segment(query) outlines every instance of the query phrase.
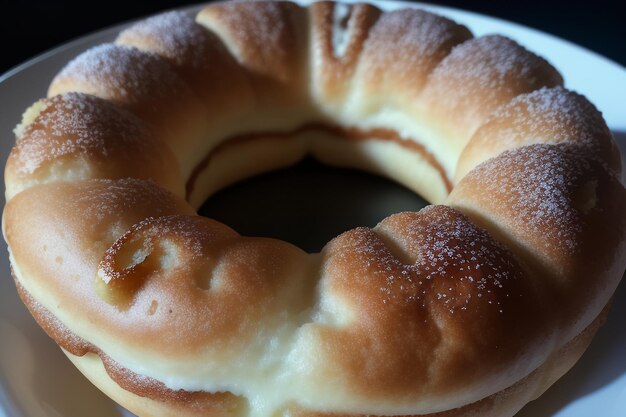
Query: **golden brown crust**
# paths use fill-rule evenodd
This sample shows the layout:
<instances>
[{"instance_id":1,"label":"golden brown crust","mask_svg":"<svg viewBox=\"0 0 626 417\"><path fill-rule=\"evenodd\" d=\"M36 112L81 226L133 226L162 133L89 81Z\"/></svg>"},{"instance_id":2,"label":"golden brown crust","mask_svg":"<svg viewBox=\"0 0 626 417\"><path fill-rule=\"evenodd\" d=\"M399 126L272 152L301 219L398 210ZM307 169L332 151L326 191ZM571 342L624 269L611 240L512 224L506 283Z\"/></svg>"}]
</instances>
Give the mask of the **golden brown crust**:
<instances>
[{"instance_id":1,"label":"golden brown crust","mask_svg":"<svg viewBox=\"0 0 626 417\"><path fill-rule=\"evenodd\" d=\"M513 416L529 401L535 399L540 395L556 380L569 370L586 350L596 332L605 322L608 311L608 305L599 316L581 333L553 354L551 358L530 374L509 387L490 396L468 405L442 412L416 415L410 417L502 417ZM285 414L296 417L357 417L353 414L327 413L314 411L295 405L289 405L284 409Z\"/></svg>"},{"instance_id":2,"label":"golden brown crust","mask_svg":"<svg viewBox=\"0 0 626 417\"><path fill-rule=\"evenodd\" d=\"M322 290L322 317L331 317L339 325L329 326L324 322L311 328L308 342L316 345L314 351L320 353L314 367L314 374L324 374L328 380L340 369L339 376L353 376L344 381L350 391L384 402L394 392L395 401L426 400L421 409L437 411L438 401L445 401L448 407L456 400L459 407L467 402L465 389L472 385L472 395L477 395L477 381L489 381L488 388L511 386L510 375L527 374L545 359L545 346L552 343L552 314L542 307L543 294L538 293L513 255L456 211L445 206L432 206L417 213L401 213L387 218L373 230L357 229L344 233L329 243L322 254L325 258L320 285ZM385 362L386 367L373 367L366 364ZM494 393L481 390L480 397ZM519 368L523 362L528 367L525 371Z\"/></svg>"},{"instance_id":3,"label":"golden brown crust","mask_svg":"<svg viewBox=\"0 0 626 417\"><path fill-rule=\"evenodd\" d=\"M621 159L619 151L609 129L603 119L601 113L585 97L561 87L543 88L528 94L520 95L494 112L472 137L460 156L455 175L457 182L478 164L507 150L539 143L573 143L587 148L589 153L597 156L617 173L621 173Z\"/></svg>"},{"instance_id":4,"label":"golden brown crust","mask_svg":"<svg viewBox=\"0 0 626 417\"><path fill-rule=\"evenodd\" d=\"M100 98L80 93L69 93L36 102L38 113L34 120L22 129L8 159L4 174L9 187L7 191L9 198L25 188L40 183L57 180L80 180L92 178L108 178L113 179L129 177L152 180L164 187L180 194L182 181L177 162L171 152L151 126L146 124L131 114Z\"/></svg>"},{"instance_id":5,"label":"golden brown crust","mask_svg":"<svg viewBox=\"0 0 626 417\"><path fill-rule=\"evenodd\" d=\"M415 106L414 102L426 85L429 75L450 53L455 46L471 39L473 35L467 28L441 16L417 9L409 9L384 13L373 26L365 43L359 65L357 78L359 95L365 99L385 101L384 105Z\"/></svg>"},{"instance_id":6,"label":"golden brown crust","mask_svg":"<svg viewBox=\"0 0 626 417\"><path fill-rule=\"evenodd\" d=\"M375 7L368 4L340 5L334 2L325 1L312 4L309 9L311 24L311 70L315 88L312 95L319 95L318 100L325 103L345 100L345 96L357 65L361 57L365 43L370 35L370 31L382 12ZM342 6L346 10L339 10Z\"/></svg>"},{"instance_id":7,"label":"golden brown crust","mask_svg":"<svg viewBox=\"0 0 626 417\"><path fill-rule=\"evenodd\" d=\"M184 102L186 95L188 100L192 97L188 88L176 74L168 63L155 54L143 52L133 47L110 44L103 44L87 51L68 63L54 79L49 90L49 97L72 91L83 92L113 101L127 108L147 121L155 121L169 111L170 101L175 98ZM149 104L143 101L148 100Z\"/></svg>"},{"instance_id":8,"label":"golden brown crust","mask_svg":"<svg viewBox=\"0 0 626 417\"><path fill-rule=\"evenodd\" d=\"M467 28L424 11L382 12L371 5L340 6L327 2L305 8L283 1L212 3L193 20L183 13L170 13L130 27L113 43L94 48L68 64L51 83L50 97L26 112L6 172L8 200L2 221L19 292L42 326L96 383L139 413L168 415L206 413L228 415L510 415L552 383L576 361L599 324L599 318L626 266L626 191L616 178L621 168L611 135L597 110L582 97L561 88L562 78L551 65L504 36L472 38ZM260 136L271 136L262 156L254 148L234 167L245 174L291 163L309 152L327 162L368 168L411 184L424 184L407 176L431 175L433 196L449 204L391 216L372 229L353 229L332 240L320 254L308 254L283 241L242 237L225 225L198 216L180 196L183 185L194 185L200 172L231 149L242 149ZM216 173L226 175L228 167L218 166Z\"/></svg>"},{"instance_id":9,"label":"golden brown crust","mask_svg":"<svg viewBox=\"0 0 626 417\"><path fill-rule=\"evenodd\" d=\"M306 63L308 36L306 29L308 25L306 10L291 2L285 1L235 1L210 4L199 12L196 19L199 23L218 35L252 79L258 100L274 102L274 105L281 105L281 100L276 98L282 95L292 99L294 96L300 100L304 100L307 70Z\"/></svg>"},{"instance_id":10,"label":"golden brown crust","mask_svg":"<svg viewBox=\"0 0 626 417\"><path fill-rule=\"evenodd\" d=\"M207 116L215 123L222 121L231 111L241 115L252 107L253 94L247 75L231 55L219 37L195 22L192 16L185 12L171 11L139 22L120 33L116 40L118 44L134 46L145 51L155 53L167 60L177 73L196 94L201 97L208 111Z\"/></svg>"},{"instance_id":11,"label":"golden brown crust","mask_svg":"<svg viewBox=\"0 0 626 417\"><path fill-rule=\"evenodd\" d=\"M114 398L125 397L131 392L141 398L126 398L123 402L134 412L140 415L153 415L154 411L152 407L165 415L196 415L200 412L218 416L243 415L247 406L240 398L227 393L214 394L199 392L171 391L157 381L138 375L116 363L95 347L74 335L27 293L16 280L18 293L39 325L66 351L73 356L72 360L79 366L82 357L91 353L97 354L102 362L104 372L100 375L90 370L80 368L91 378L96 378L93 382L99 385L110 378L114 385L104 386L106 393ZM428 414L429 417L502 417L513 414L529 400L536 398L550 385L550 381L557 379L575 363L585 350L598 329L604 323L609 310L607 305L597 318L582 332L555 353L550 360L541 365L538 369L512 386L479 401L450 411ZM309 417L324 417L357 416L353 414L324 413L311 410L295 404L288 404L278 413L286 416ZM423 414L414 417L427 416Z\"/></svg>"},{"instance_id":12,"label":"golden brown crust","mask_svg":"<svg viewBox=\"0 0 626 417\"><path fill-rule=\"evenodd\" d=\"M306 254L285 242L260 238L242 238L220 223L193 214L192 208L152 184L134 180L105 181L99 180L74 183L55 183L31 188L19 194L8 203L5 212L5 234L11 245L13 261L20 266L19 279L46 276L45 281L36 283L52 297L65 300L61 308L68 314L81 314L85 319L83 332L91 332L93 328L121 343L141 349L151 345L155 352L184 359L211 346L215 356L233 357L249 344L243 341L252 337L264 326L277 325L269 316L305 308L288 298L309 287L294 288L295 279L301 276ZM43 252L34 263L26 262L33 245ZM42 213L37 206L45 195L48 210ZM81 270L76 271L74 253L80 254ZM219 271L215 277L202 273L211 269ZM125 269L133 266L141 271L133 274ZM81 213L80 221L72 220L76 213ZM73 328L80 337L87 337Z\"/></svg>"},{"instance_id":13,"label":"golden brown crust","mask_svg":"<svg viewBox=\"0 0 626 417\"><path fill-rule=\"evenodd\" d=\"M48 93L49 97L68 92L80 92L93 95L108 100L121 107L128 110L152 126L161 133L165 141L179 158L192 152L191 146L196 145L200 135L206 130L205 116L207 111L198 98L178 75L166 60L155 54L141 51L136 48L124 45L104 44L90 49L68 63L54 79L51 84ZM177 103L174 108L171 103Z\"/></svg>"},{"instance_id":14,"label":"golden brown crust","mask_svg":"<svg viewBox=\"0 0 626 417\"><path fill-rule=\"evenodd\" d=\"M189 412L192 416L201 413L208 413L220 415L232 415L234 411L241 408L241 399L229 393L222 393L192 392L181 390L172 390L166 387L163 383L148 377L137 374L119 365L97 347L74 334L53 315L32 297L17 280L13 274L19 296L42 329L63 349L74 356L81 357L91 353L99 356L109 377L123 390L131 392L136 395L157 401Z\"/></svg>"},{"instance_id":15,"label":"golden brown crust","mask_svg":"<svg viewBox=\"0 0 626 417\"><path fill-rule=\"evenodd\" d=\"M421 100L426 112L440 121L443 130L450 135L449 141L460 141L461 148L474 132L492 112L518 95L531 92L542 87L551 87L562 85L563 81L558 71L543 59L530 52L511 39L498 35L490 35L468 40L452 49L451 53L445 57L429 76Z\"/></svg>"},{"instance_id":16,"label":"golden brown crust","mask_svg":"<svg viewBox=\"0 0 626 417\"><path fill-rule=\"evenodd\" d=\"M623 265L614 270L612 265L622 265L626 256L625 239L625 221L622 215L626 201L626 191L614 173L585 146L562 143L554 145L537 144L508 151L480 165L466 176L453 190L447 203L459 209L490 230L536 268L536 274L545 276L545 285L553 287L567 332L577 333L589 323L590 317L596 315L616 288L623 272ZM589 282L590 276L597 278Z\"/></svg>"}]
</instances>

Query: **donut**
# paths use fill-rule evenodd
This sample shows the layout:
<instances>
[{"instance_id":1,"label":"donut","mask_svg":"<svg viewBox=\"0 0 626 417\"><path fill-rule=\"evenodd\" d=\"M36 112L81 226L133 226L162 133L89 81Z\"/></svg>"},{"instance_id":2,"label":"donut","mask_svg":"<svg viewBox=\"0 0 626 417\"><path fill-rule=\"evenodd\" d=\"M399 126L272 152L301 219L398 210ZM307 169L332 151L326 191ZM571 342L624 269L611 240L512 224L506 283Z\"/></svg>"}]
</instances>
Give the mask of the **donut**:
<instances>
[{"instance_id":1,"label":"donut","mask_svg":"<svg viewBox=\"0 0 626 417\"><path fill-rule=\"evenodd\" d=\"M305 7L287 1L214 2L195 15L174 11L148 18L123 30L114 42L91 48L68 63L52 80L47 96L27 109L15 130L16 142L6 163L3 229L17 291L34 318L85 376L114 400L139 416L311 417L364 416L510 417L546 390L576 363L605 319L612 296L626 268L626 190L620 181L621 157L602 115L585 97L563 87L563 78L549 62L500 34L475 37L465 26L418 8L385 12L370 4L315 3ZM319 253L308 253L282 240L242 236L222 223L197 215L196 209L213 193L244 178L295 164L308 154L326 164L368 171L393 179L423 196L432 204L419 211L393 214L374 227L350 229L328 242Z\"/></svg>"}]
</instances>

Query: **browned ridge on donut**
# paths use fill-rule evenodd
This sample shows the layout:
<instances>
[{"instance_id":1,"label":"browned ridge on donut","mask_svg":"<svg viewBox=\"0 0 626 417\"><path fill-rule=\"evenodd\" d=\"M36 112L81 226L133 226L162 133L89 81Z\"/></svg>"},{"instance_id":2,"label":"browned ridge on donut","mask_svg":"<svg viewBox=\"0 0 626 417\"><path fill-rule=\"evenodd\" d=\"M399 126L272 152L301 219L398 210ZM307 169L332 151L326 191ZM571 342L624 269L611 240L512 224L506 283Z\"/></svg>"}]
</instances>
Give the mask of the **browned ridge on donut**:
<instances>
[{"instance_id":1,"label":"browned ridge on donut","mask_svg":"<svg viewBox=\"0 0 626 417\"><path fill-rule=\"evenodd\" d=\"M239 1L209 4L195 15L173 11L138 22L120 33L115 42L91 48L68 63L52 81L47 96L25 111L5 170L6 200L2 224L18 293L41 327L56 341L70 359L103 392L139 416L309 417L352 416L510 417L543 392L575 364L606 317L609 302L626 268L626 190L618 179L622 168L617 146L600 112L584 97L563 87L563 79L552 64L499 34L475 38L465 26L420 9L383 11L372 5L319 2L303 7L287 1ZM334 238L318 253L309 253L281 240L242 236L226 225L197 215L196 208L217 190L253 175L293 165L308 154L326 164L371 171L401 183L434 204L419 211L393 214L373 228L358 227Z\"/></svg>"}]
</instances>

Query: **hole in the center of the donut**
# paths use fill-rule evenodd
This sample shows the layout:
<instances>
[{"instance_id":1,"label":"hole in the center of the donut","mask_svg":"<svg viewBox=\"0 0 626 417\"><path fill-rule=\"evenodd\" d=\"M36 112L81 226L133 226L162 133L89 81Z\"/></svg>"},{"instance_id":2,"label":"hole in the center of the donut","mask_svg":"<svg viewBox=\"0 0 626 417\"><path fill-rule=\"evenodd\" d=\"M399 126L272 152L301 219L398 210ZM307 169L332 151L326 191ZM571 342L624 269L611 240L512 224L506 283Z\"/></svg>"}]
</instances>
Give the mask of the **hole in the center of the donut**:
<instances>
[{"instance_id":1,"label":"hole in the center of the donut","mask_svg":"<svg viewBox=\"0 0 626 417\"><path fill-rule=\"evenodd\" d=\"M345 231L360 226L372 227L389 215L403 211L417 211L429 203L405 187L384 178L358 171L326 166L308 158L294 166L248 179L225 189L211 196L198 211L199 214L225 223L243 235L271 237L287 241L309 252L319 252L328 241Z\"/></svg>"}]
</instances>

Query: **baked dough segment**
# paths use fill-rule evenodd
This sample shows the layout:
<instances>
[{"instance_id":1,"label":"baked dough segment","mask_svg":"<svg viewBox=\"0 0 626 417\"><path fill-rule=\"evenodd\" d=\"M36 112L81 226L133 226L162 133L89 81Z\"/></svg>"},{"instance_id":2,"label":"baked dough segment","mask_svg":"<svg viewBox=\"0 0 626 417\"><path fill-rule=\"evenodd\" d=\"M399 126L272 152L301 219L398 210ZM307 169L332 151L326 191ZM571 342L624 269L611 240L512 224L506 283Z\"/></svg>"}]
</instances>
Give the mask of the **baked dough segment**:
<instances>
[{"instance_id":1,"label":"baked dough segment","mask_svg":"<svg viewBox=\"0 0 626 417\"><path fill-rule=\"evenodd\" d=\"M106 250L122 235L135 224L148 217L172 214L194 214L194 210L183 200L151 182L137 179L92 179L80 181L59 181L31 187L19 193L7 202L3 217L3 229L5 238L10 244L12 263L19 281L30 292L29 284L43 286L46 296L39 293L33 295L38 301L58 299L57 307L83 309L107 317L107 311L97 311L96 306L87 303L96 296L94 285L98 266ZM90 315L74 311L77 318ZM65 304L69 297L73 303ZM46 210L41 209L44 201Z\"/></svg>"},{"instance_id":2,"label":"baked dough segment","mask_svg":"<svg viewBox=\"0 0 626 417\"><path fill-rule=\"evenodd\" d=\"M483 163L466 175L453 190L446 203L458 209L487 229L514 251L533 270L533 275L541 277L541 284L553 293L553 304L559 308L562 340L569 340L582 331L602 310L619 282L626 263L626 220L623 215L626 210L626 191L616 175L588 147L565 143L555 144L537 144L507 151Z\"/></svg>"},{"instance_id":3,"label":"baked dough segment","mask_svg":"<svg viewBox=\"0 0 626 417\"><path fill-rule=\"evenodd\" d=\"M552 354L548 360L537 369L508 388L473 403L460 407L437 413L413 415L411 417L494 417L513 416L527 403L537 398L573 366L586 350L596 332L603 324L609 311L607 307L602 314L584 331L574 339ZM334 413L315 410L313 407L307 408L297 404L288 404L281 411L283 416L302 417L365 417L365 415L357 415L349 413Z\"/></svg>"},{"instance_id":4,"label":"baked dough segment","mask_svg":"<svg viewBox=\"0 0 626 417\"><path fill-rule=\"evenodd\" d=\"M410 117L419 117L419 109L416 109L416 99L425 87L430 74L451 51L454 47L472 38L472 34L466 27L441 16L423 10L407 9L383 13L369 32L359 62L353 86L353 105L360 107L362 112L366 114L377 111L385 107L391 107L409 113Z\"/></svg>"},{"instance_id":5,"label":"baked dough segment","mask_svg":"<svg viewBox=\"0 0 626 417\"><path fill-rule=\"evenodd\" d=\"M196 21L219 36L233 55L249 74L252 79L258 105L266 106L270 105L289 108L293 106L300 107L309 101L307 88L309 79L308 56L308 15L306 9L287 1L257 1L253 2L227 2L210 4L197 14Z\"/></svg>"},{"instance_id":6,"label":"baked dough segment","mask_svg":"<svg viewBox=\"0 0 626 417\"><path fill-rule=\"evenodd\" d=\"M301 390L308 393L304 407L319 408L316 404L338 411L357 413L366 410L373 414L385 414L392 410L397 414L419 413L428 414L462 406L506 388L538 367L554 349L555 339L551 328L557 319L557 313L546 311L542 289L530 284L525 269L508 250L454 209L444 206L430 206L417 213L407 212L390 216L373 229L359 228L344 233L324 247L320 286L320 305L313 324L304 326L293 356L310 360Z\"/></svg>"},{"instance_id":7,"label":"baked dough segment","mask_svg":"<svg viewBox=\"0 0 626 417\"><path fill-rule=\"evenodd\" d=\"M146 181L128 180L92 180L77 182L59 182L32 187L22 192L9 201L5 214L5 236L11 243L11 252L18 282L75 334L101 349L115 360L123 362L154 358L167 362L198 368L202 364L204 372L230 362L229 372L249 372L269 347L268 338L288 336L298 324L296 317L309 307L314 295L315 280L306 267L310 262L306 253L286 242L262 238L243 238L223 224L197 215L183 200ZM34 249L41 253L34 262L27 262ZM37 207L45 197L47 210L43 212Z\"/></svg>"},{"instance_id":8,"label":"baked dough segment","mask_svg":"<svg viewBox=\"0 0 626 417\"><path fill-rule=\"evenodd\" d=\"M38 101L25 112L24 120L17 130L16 144L10 153L5 170L8 200L24 189L37 184L55 181L78 181L91 178L106 178L113 179L131 177L151 180L179 195L184 195L184 183L175 157L152 127L128 112L103 99L80 93L67 93Z\"/></svg>"},{"instance_id":9,"label":"baked dough segment","mask_svg":"<svg viewBox=\"0 0 626 417\"><path fill-rule=\"evenodd\" d=\"M613 137L600 112L583 96L561 87L543 88L527 94L523 94L497 109L476 132L463 150L459 158L455 175L456 182L460 181L469 171L482 162L507 150L538 143L557 143L568 142L588 148L590 154L596 155L618 174L621 173L621 157Z\"/></svg>"},{"instance_id":10,"label":"baked dough segment","mask_svg":"<svg viewBox=\"0 0 626 417\"><path fill-rule=\"evenodd\" d=\"M154 16L138 22L118 35L115 43L133 46L145 51L157 54L165 59L186 83L202 100L208 111L206 116L211 123L212 129L216 129L219 125L233 123L233 119L251 111L254 99L251 85L247 75L227 49L219 37L197 23L188 12L173 11Z\"/></svg>"},{"instance_id":11,"label":"baked dough segment","mask_svg":"<svg viewBox=\"0 0 626 417\"><path fill-rule=\"evenodd\" d=\"M433 68L449 53L453 46L471 38L471 33L464 27L444 18L424 11L410 10L382 13L374 7L365 5L344 5L324 2L311 5L311 64L312 72L311 93L322 119L345 128L348 135L338 140L323 133L310 140L310 152L317 159L327 164L364 170L388 176L421 193L433 202L440 203L448 193L453 163L447 163L456 156L446 154L445 145L430 139L428 121L422 119L415 99ZM357 131L370 133L371 137L349 133ZM439 162L433 167L432 159Z\"/></svg>"},{"instance_id":12,"label":"baked dough segment","mask_svg":"<svg viewBox=\"0 0 626 417\"><path fill-rule=\"evenodd\" d=\"M206 118L207 111L198 98L165 60L156 54L143 52L134 47L111 44L104 44L89 49L67 64L53 80L48 91L49 97L68 92L80 92L97 96L110 101L130 111L162 133L174 153L179 161L191 161L203 135L208 129ZM181 164L182 169L189 169L188 164ZM184 170L183 175L189 175Z\"/></svg>"},{"instance_id":13,"label":"baked dough segment","mask_svg":"<svg viewBox=\"0 0 626 417\"><path fill-rule=\"evenodd\" d=\"M146 328L153 323L144 335L150 339L151 350L169 361L203 367L202 371L214 375L245 372L252 378L260 371L253 366L263 361L271 344L269 339L276 339L274 348L280 349L281 332L286 334L298 324L293 321L298 315L310 307L315 279L308 285L304 282L308 255L294 246L278 240L263 238L243 238L223 224L200 216L182 216L178 215L147 219L131 229L107 250L98 269L99 285L110 293L107 301L126 311L126 325L131 325L135 315L147 309L152 317L146 317ZM137 344L136 339L117 337L118 341L126 345ZM280 365L265 363L268 368ZM153 308L155 300L159 307ZM162 325L154 325L155 320Z\"/></svg>"},{"instance_id":14,"label":"baked dough segment","mask_svg":"<svg viewBox=\"0 0 626 417\"><path fill-rule=\"evenodd\" d=\"M354 73L363 54L363 50L368 39L371 35L371 29L380 17L382 12L374 6L367 4L360 4L348 5L325 1L313 3L309 8L311 39L310 55L311 79L311 93L317 106L328 110L328 114L341 109L353 84Z\"/></svg>"},{"instance_id":15,"label":"baked dough segment","mask_svg":"<svg viewBox=\"0 0 626 417\"><path fill-rule=\"evenodd\" d=\"M490 114L520 94L528 93L543 87L552 87L562 85L563 81L559 72L544 59L527 50L511 39L498 35L487 35L477 38L471 39L455 47L432 72L419 99L424 117L437 127L440 140L446 142L449 149L448 154L458 156L471 136Z\"/></svg>"}]
</instances>

